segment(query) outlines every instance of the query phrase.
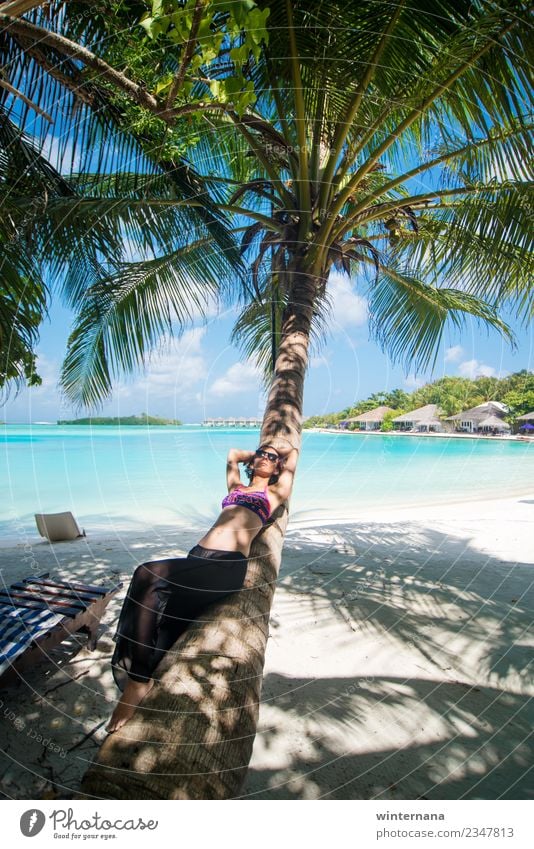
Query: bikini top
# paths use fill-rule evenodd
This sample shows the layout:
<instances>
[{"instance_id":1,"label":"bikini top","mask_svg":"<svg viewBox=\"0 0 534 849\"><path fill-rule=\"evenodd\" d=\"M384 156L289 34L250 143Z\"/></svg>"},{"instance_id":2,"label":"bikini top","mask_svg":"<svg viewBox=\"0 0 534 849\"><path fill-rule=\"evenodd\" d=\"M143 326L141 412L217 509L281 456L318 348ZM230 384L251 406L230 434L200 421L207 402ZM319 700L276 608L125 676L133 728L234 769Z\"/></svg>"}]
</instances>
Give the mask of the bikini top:
<instances>
[{"instance_id":1,"label":"bikini top","mask_svg":"<svg viewBox=\"0 0 534 849\"><path fill-rule=\"evenodd\" d=\"M243 486L238 484L238 487L226 495L222 502L222 507L233 505L243 506L251 510L257 514L264 525L267 521L271 512L270 502L267 493L267 485L263 491L244 492L239 489Z\"/></svg>"}]
</instances>

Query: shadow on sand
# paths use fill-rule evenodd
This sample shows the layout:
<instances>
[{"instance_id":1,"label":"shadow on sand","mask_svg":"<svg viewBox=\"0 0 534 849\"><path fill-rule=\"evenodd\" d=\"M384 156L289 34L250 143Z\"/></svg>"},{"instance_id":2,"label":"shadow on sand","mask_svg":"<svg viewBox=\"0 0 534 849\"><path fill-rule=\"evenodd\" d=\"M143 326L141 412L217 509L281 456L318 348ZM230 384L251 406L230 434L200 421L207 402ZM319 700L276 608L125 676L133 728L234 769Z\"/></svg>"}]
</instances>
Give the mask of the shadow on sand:
<instances>
[{"instance_id":1,"label":"shadow on sand","mask_svg":"<svg viewBox=\"0 0 534 849\"><path fill-rule=\"evenodd\" d=\"M262 710L251 767L240 798L433 799L534 799L532 635L528 633L534 609L532 564L506 562L478 550L466 536L451 536L419 523L360 522L289 531L270 632L289 656L292 642L309 640L317 659L289 672L271 666L269 647L262 696ZM0 785L3 798L70 798L105 736L104 728L117 695L108 666L113 647L111 638L123 595L107 611L98 648L92 655L83 648L74 656L54 657L29 673L23 682L2 692L0 744L3 751ZM117 549L102 543L74 543L59 550L36 546L38 566L52 567L58 577L125 580L137 563L167 555L170 540L130 540L118 565ZM197 540L193 531L179 542L183 551ZM333 660L345 657L348 672L339 674ZM39 734L59 748L57 752L37 738ZM1 570L5 584L12 576L8 567ZM160 751L155 769L159 769L166 753ZM150 742L150 713L146 738ZM316 662L319 672L309 671Z\"/></svg>"},{"instance_id":2,"label":"shadow on sand","mask_svg":"<svg viewBox=\"0 0 534 849\"><path fill-rule=\"evenodd\" d=\"M533 564L504 562L481 551L465 536L454 537L420 524L360 523L288 532L285 548L297 553L300 566L289 571L287 557L281 573L278 623L282 633L286 625L297 642L316 636L308 649L319 661L332 658L332 670L314 677L269 673L264 679L261 720L251 767L243 793L244 798L431 799L534 799L534 714L532 664L534 596ZM337 677L336 653L346 656L345 668L370 669L368 673ZM334 617L344 618L347 628L332 628Z\"/></svg>"}]
</instances>

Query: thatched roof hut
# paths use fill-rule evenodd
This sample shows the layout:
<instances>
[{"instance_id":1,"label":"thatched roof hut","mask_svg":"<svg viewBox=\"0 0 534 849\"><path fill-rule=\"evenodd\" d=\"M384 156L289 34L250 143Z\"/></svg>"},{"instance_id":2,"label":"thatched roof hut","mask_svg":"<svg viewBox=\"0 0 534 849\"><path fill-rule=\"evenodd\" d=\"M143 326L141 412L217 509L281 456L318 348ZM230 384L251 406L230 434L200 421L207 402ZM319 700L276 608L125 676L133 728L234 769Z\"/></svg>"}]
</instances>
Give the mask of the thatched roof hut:
<instances>
[{"instance_id":1,"label":"thatched roof hut","mask_svg":"<svg viewBox=\"0 0 534 849\"><path fill-rule=\"evenodd\" d=\"M389 406L380 406L360 415L344 421L351 422L370 422L374 423L378 422L381 423L384 419L385 413L394 411Z\"/></svg>"},{"instance_id":2,"label":"thatched roof hut","mask_svg":"<svg viewBox=\"0 0 534 849\"><path fill-rule=\"evenodd\" d=\"M490 415L484 419L479 422L478 425L481 428L491 428L509 430L511 429L510 425L501 418L495 415Z\"/></svg>"},{"instance_id":3,"label":"thatched roof hut","mask_svg":"<svg viewBox=\"0 0 534 849\"><path fill-rule=\"evenodd\" d=\"M504 417L508 410L507 406L499 402L489 401L472 408L461 412L448 418L447 421L454 421L460 423L459 429L465 432L474 433L488 429L493 429L508 430L509 426L504 421Z\"/></svg>"},{"instance_id":4,"label":"thatched roof hut","mask_svg":"<svg viewBox=\"0 0 534 849\"><path fill-rule=\"evenodd\" d=\"M414 427L441 427L443 426L440 418L443 414L440 408L435 404L428 404L392 419L393 423L397 423L403 425L411 425Z\"/></svg>"},{"instance_id":5,"label":"thatched roof hut","mask_svg":"<svg viewBox=\"0 0 534 849\"><path fill-rule=\"evenodd\" d=\"M534 411L530 412L518 417L517 421L534 421Z\"/></svg>"},{"instance_id":6,"label":"thatched roof hut","mask_svg":"<svg viewBox=\"0 0 534 849\"><path fill-rule=\"evenodd\" d=\"M378 429L384 420L385 414L389 412L393 412L392 408L385 406L380 406L358 416L349 418L339 422L339 426L345 426L350 423L359 423L361 429L370 430L374 430Z\"/></svg>"},{"instance_id":7,"label":"thatched roof hut","mask_svg":"<svg viewBox=\"0 0 534 849\"><path fill-rule=\"evenodd\" d=\"M506 413L508 408L499 402L489 401L454 415L447 418L448 421L473 421L478 425L481 421L489 416L494 415L502 419Z\"/></svg>"}]
</instances>

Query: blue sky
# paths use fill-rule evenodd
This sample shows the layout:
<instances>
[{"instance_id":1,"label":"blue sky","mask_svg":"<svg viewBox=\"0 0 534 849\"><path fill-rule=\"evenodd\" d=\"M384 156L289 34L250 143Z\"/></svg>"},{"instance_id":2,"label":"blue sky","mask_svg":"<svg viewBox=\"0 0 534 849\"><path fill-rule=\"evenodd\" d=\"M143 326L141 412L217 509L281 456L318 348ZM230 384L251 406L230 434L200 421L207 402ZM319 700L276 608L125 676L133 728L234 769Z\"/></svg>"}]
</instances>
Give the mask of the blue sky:
<instances>
[{"instance_id":1,"label":"blue sky","mask_svg":"<svg viewBox=\"0 0 534 849\"><path fill-rule=\"evenodd\" d=\"M469 320L462 334L446 333L433 374L405 374L401 367L393 365L368 336L366 300L358 293L355 282L335 272L329 282L333 305L331 332L322 349L311 351L311 363L305 383L304 416L338 411L374 392L400 387L410 391L427 380L447 375L474 377L480 374L501 376L525 368L534 368L534 333L508 318L517 336L518 348L514 351L493 329L488 332ZM147 413L180 419L185 423L201 422L207 416L262 416L265 403L255 362L247 361L229 338L238 312L220 311L214 303L205 322L199 317L180 339L174 341L162 340L160 349L153 354L144 371L118 381L110 400L99 409L99 414L113 416ZM23 390L0 409L0 418L10 423L24 423L74 417L76 413L60 396L57 383L73 316L56 300L50 309L50 319L42 325L38 347L38 370L44 382L41 387Z\"/></svg>"},{"instance_id":2,"label":"blue sky","mask_svg":"<svg viewBox=\"0 0 534 849\"><path fill-rule=\"evenodd\" d=\"M354 281L336 272L330 276L329 291L333 307L329 336L319 351L312 348L304 395L304 416L338 411L375 392L401 388L410 391L428 381L446 375L474 377L481 375L502 376L524 368L534 369L534 333L505 315L517 337L518 346L515 352L496 331L483 329L473 320L468 319L461 336L454 330L446 331L433 373L406 374L401 366L393 366L388 358L369 337L367 321L367 303ZM229 342L238 311L223 311L213 304L205 322L200 316L181 338L170 343L161 339L160 351L153 354L145 370L116 382L112 397L99 408L98 414L113 416L146 413L181 419L185 423L201 422L207 416L262 416L265 404L258 367ZM38 350L37 370L43 379L43 386L21 391L0 409L0 419L9 423L47 421L87 414L73 409L61 396L57 385L73 316L55 298L50 309L50 319L42 325ZM42 149L55 167L66 173L76 167L75 154L71 139L62 139L63 151L56 135L48 135ZM41 123L38 118L27 130L36 132ZM424 184L427 188L432 175L427 173ZM107 155L112 157L113 147L108 144Z\"/></svg>"}]
</instances>

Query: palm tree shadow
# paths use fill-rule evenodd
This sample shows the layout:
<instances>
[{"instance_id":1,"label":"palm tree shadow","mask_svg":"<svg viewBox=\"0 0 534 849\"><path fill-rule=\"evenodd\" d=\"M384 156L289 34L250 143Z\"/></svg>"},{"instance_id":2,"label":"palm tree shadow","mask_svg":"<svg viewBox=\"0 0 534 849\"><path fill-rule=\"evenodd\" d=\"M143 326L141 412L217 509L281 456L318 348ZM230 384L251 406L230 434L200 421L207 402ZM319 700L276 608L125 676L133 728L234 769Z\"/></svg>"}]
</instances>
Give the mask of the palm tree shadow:
<instances>
[{"instance_id":1,"label":"palm tree shadow","mask_svg":"<svg viewBox=\"0 0 534 849\"><path fill-rule=\"evenodd\" d=\"M533 703L525 622L531 620L534 599L528 564L508 564L477 549L472 541L413 524L351 524L289 530L271 624L271 635L288 655L288 665L270 663L270 649L261 697L260 719L251 765L239 798L432 799L465 798L534 798L529 772L532 756ZM216 745L224 765L225 741L241 736L254 738L253 707L228 708L232 694L214 687L222 658L232 656L231 631L225 618L215 624L214 657L198 663L186 634L170 651L160 689L165 698L150 698L120 743L139 777L128 775L133 798L148 798L143 775L174 775L181 746ZM174 660L189 652L193 651L186 682L178 682L186 696L179 709L203 717L202 734L188 741L172 730L177 717L172 696ZM96 707L77 724L76 739L69 743L67 730L56 736L66 749L100 721L99 710L107 715L105 682L94 677L80 679L81 694L93 689ZM58 783L59 798L67 798L87 767L104 733L98 733L70 755L68 780ZM298 652L292 661L292 639L312 638L324 667L316 673L307 670ZM388 649L368 668L362 668L363 646ZM355 674L329 668L330 657L345 657ZM246 660L226 679L237 684L249 673ZM64 668L73 676L85 663L77 658ZM98 647L111 651L111 642L104 636ZM214 732L214 721L223 728L221 743ZM75 576L88 577L82 561ZM106 571L112 563L101 558L99 568ZM118 602L110 613L118 616Z\"/></svg>"},{"instance_id":2,"label":"palm tree shadow","mask_svg":"<svg viewBox=\"0 0 534 849\"><path fill-rule=\"evenodd\" d=\"M438 682L423 677L409 680L388 676L320 680L290 678L273 674L265 677L263 696L271 705L258 732L254 757L240 799L534 799L534 787L531 773L534 751L532 732L534 713L531 696L507 693L492 687L477 687L449 682Z\"/></svg>"},{"instance_id":3,"label":"palm tree shadow","mask_svg":"<svg viewBox=\"0 0 534 849\"><path fill-rule=\"evenodd\" d=\"M359 523L321 528L286 533L286 550L299 551L298 563L290 571L283 565L278 585L290 594L304 595L312 599L312 614L319 614L326 603L344 618L354 631L374 635L378 640L385 634L403 644L413 643L424 659L447 666L460 664L457 670L469 674L461 653L474 645L477 650L476 667L478 675L485 675L490 683L499 686L529 684L530 649L526 635L527 618L534 609L534 586L529 563L507 563L476 548L470 540L413 524L393 524ZM329 627L325 617L316 615L316 628Z\"/></svg>"},{"instance_id":4,"label":"palm tree shadow","mask_svg":"<svg viewBox=\"0 0 534 849\"><path fill-rule=\"evenodd\" d=\"M534 716L524 616L530 616L533 598L528 565L516 564L516 568L478 550L471 541L417 525L352 525L288 532L286 557L272 618L279 626L271 631L289 657L292 634L312 636L324 655L327 672L315 675L269 669L269 656L262 690L260 719L250 768L238 798L421 799L534 798L530 772L533 759L532 731ZM215 630L214 656L201 662L187 636L173 647L178 656L193 649L186 680L176 681L171 654L163 664L161 695L151 696L120 744L135 772L129 774L129 791L147 799L147 785L163 774L174 780L182 746L212 747L222 769L233 769L225 760L226 742L255 736L252 705L234 705L231 692L250 671L247 659L232 670L229 690L214 687L222 657L231 657L231 636L223 620ZM327 662L340 651L353 667L362 665L363 642L370 649L386 644L388 651L377 654L374 672L332 675ZM193 738L172 730L185 713L201 718L201 731ZM178 682L184 699L180 701L181 718L175 717L171 692ZM498 597L495 592L505 576L507 584ZM210 799L210 776L203 785ZM287 548L300 556L287 557Z\"/></svg>"},{"instance_id":5,"label":"palm tree shadow","mask_svg":"<svg viewBox=\"0 0 534 849\"><path fill-rule=\"evenodd\" d=\"M361 523L287 532L286 547L294 552L291 571L284 563L273 613L278 628L273 632L284 646L284 630L315 635L314 654L323 653L326 669L337 653L372 670L365 677L307 677L274 670L265 676L258 734L243 798L534 798L529 770L533 760L532 639L526 635L534 607L534 593L529 564L509 564L478 550L469 538L454 537L421 525ZM344 619L345 629L333 629L333 618ZM303 599L308 599L309 609L303 613Z\"/></svg>"}]
</instances>

